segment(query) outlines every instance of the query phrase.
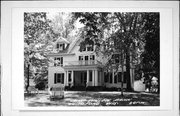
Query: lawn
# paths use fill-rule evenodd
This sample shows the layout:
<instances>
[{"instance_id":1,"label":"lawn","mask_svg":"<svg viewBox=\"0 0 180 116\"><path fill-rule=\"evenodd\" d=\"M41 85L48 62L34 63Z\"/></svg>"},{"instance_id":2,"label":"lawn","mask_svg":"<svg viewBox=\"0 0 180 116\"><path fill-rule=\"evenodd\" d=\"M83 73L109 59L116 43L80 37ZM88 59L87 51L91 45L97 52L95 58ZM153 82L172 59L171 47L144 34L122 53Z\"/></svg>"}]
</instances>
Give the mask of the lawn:
<instances>
[{"instance_id":1,"label":"lawn","mask_svg":"<svg viewBox=\"0 0 180 116\"><path fill-rule=\"evenodd\" d=\"M124 96L122 97L120 93L121 92L95 92L77 91L67 91L66 90L64 99L58 98L60 99L50 99L48 94L45 91L44 93L27 95L25 93L25 106L37 107L40 106L158 106L160 105L159 94L146 93L128 92L124 92Z\"/></svg>"}]
</instances>

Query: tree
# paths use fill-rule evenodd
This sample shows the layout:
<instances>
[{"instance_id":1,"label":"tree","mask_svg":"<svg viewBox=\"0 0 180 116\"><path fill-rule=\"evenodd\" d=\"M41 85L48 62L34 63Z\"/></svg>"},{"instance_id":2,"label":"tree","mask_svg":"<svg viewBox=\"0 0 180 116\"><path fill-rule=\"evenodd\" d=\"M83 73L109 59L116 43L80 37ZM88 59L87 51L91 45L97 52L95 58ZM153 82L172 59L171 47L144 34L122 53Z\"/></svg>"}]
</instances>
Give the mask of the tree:
<instances>
[{"instance_id":1,"label":"tree","mask_svg":"<svg viewBox=\"0 0 180 116\"><path fill-rule=\"evenodd\" d=\"M57 15L55 15L52 19L51 28L52 26L53 31L57 36L57 38L60 37L66 38L67 40L71 41L72 35L73 37L75 32L76 34L76 29L74 25L75 23L75 19L73 18L71 13L67 13L61 12L62 13L57 13Z\"/></svg>"},{"instance_id":2,"label":"tree","mask_svg":"<svg viewBox=\"0 0 180 116\"><path fill-rule=\"evenodd\" d=\"M159 93L160 81L160 49L160 18L159 20L160 16L159 13L149 13L145 15L146 19L146 22L145 29L147 32L145 38L146 43L145 46L145 51L142 55L143 60L142 61L141 65L142 65L141 69L146 75L150 75L149 74L157 77L158 79L158 91Z\"/></svg>"},{"instance_id":3,"label":"tree","mask_svg":"<svg viewBox=\"0 0 180 116\"><path fill-rule=\"evenodd\" d=\"M122 13L118 12L112 13L90 12L86 12L84 13L75 13L76 18L77 17L81 19L79 21L85 25L84 31L86 32L86 37L94 41L97 46L104 46L105 50L103 49L102 53L105 55L111 56L115 52L119 52L120 56L119 58L122 58L122 56L125 56L124 59L126 67L126 72L127 72L126 76L127 82L127 89L128 91L132 91L132 89L130 79L130 69L132 64L138 64L140 61L140 54L143 52L144 48L144 38L146 33L144 27L146 22L145 17L145 13ZM124 62L120 63L117 63L116 68L117 69L120 67L122 67ZM109 63L109 66L112 66L111 63ZM97 49L98 51L101 49Z\"/></svg>"},{"instance_id":4,"label":"tree","mask_svg":"<svg viewBox=\"0 0 180 116\"><path fill-rule=\"evenodd\" d=\"M24 12L24 72L25 82L26 91L28 92L29 83L29 79L32 78L36 77L37 73L41 76L40 77L44 75L44 76L47 75L47 62L48 60L46 56L47 50L46 48L48 44L48 38L49 40L48 33L48 32L52 32L52 31L49 24L50 22L46 17L46 13L44 12L31 13L26 12L25 14Z\"/></svg>"}]
</instances>

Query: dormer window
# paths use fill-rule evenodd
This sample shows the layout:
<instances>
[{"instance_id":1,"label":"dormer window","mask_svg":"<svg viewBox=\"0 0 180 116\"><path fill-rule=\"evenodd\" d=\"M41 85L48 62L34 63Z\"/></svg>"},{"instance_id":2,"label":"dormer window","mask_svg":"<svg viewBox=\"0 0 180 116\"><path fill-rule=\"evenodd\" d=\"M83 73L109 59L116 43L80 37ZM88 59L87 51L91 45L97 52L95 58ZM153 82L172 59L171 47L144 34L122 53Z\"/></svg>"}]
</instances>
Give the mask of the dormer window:
<instances>
[{"instance_id":1,"label":"dormer window","mask_svg":"<svg viewBox=\"0 0 180 116\"><path fill-rule=\"evenodd\" d=\"M65 44L63 43L58 43L57 42L56 49L60 50L64 50L65 48Z\"/></svg>"},{"instance_id":2,"label":"dormer window","mask_svg":"<svg viewBox=\"0 0 180 116\"><path fill-rule=\"evenodd\" d=\"M87 51L93 51L93 45L87 45L86 48L87 46Z\"/></svg>"},{"instance_id":3,"label":"dormer window","mask_svg":"<svg viewBox=\"0 0 180 116\"><path fill-rule=\"evenodd\" d=\"M92 45L87 45L81 49L83 50L81 51L94 51L94 46Z\"/></svg>"}]
</instances>

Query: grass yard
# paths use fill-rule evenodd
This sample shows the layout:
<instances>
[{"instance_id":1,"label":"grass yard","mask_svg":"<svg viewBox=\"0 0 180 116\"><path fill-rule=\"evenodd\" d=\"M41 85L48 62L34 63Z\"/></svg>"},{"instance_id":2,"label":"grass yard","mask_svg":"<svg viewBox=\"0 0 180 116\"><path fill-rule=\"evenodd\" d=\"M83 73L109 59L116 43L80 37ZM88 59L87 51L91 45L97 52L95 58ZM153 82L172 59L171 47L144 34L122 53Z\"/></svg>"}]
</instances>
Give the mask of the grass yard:
<instances>
[{"instance_id":1,"label":"grass yard","mask_svg":"<svg viewBox=\"0 0 180 116\"><path fill-rule=\"evenodd\" d=\"M46 92L38 94L25 95L25 106L35 107L42 106L159 106L160 104L159 96L158 94L146 93L126 92L124 92L124 96L122 97L120 94L120 92L95 92L77 91L67 91L66 90L64 99L55 99L51 100Z\"/></svg>"}]
</instances>

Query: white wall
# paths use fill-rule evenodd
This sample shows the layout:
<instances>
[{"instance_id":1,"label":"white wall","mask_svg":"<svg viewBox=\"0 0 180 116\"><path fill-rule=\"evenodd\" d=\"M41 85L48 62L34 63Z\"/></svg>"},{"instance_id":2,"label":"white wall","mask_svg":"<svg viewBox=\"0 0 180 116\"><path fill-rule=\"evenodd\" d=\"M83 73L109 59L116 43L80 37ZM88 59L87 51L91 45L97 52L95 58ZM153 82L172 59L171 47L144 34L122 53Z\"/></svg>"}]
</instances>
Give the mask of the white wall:
<instances>
[{"instance_id":1,"label":"white wall","mask_svg":"<svg viewBox=\"0 0 180 116\"><path fill-rule=\"evenodd\" d=\"M66 75L64 69L61 67L49 67L48 70L48 85L49 87L54 86L59 86L62 84L58 83L54 84L54 73L64 73L64 80L66 80Z\"/></svg>"}]
</instances>

